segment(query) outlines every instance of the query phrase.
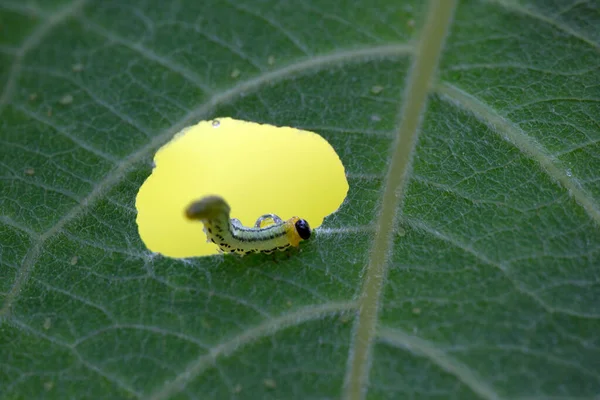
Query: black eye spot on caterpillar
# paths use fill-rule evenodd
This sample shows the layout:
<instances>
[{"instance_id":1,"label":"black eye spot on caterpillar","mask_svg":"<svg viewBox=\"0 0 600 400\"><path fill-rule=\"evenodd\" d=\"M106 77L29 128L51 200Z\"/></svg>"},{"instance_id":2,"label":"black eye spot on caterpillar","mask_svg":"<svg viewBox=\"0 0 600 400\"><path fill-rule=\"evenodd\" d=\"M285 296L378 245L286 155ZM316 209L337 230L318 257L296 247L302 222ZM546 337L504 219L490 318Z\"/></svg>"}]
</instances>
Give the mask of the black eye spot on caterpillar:
<instances>
[{"instance_id":1,"label":"black eye spot on caterpillar","mask_svg":"<svg viewBox=\"0 0 600 400\"><path fill-rule=\"evenodd\" d=\"M230 207L222 197L216 196L208 196L190 204L184 212L188 219L201 221L204 225L207 238L214 243L217 243L223 252L238 253L242 255L250 253L259 253L270 254L276 250L283 251L290 247L299 247L299 243L310 238L311 230L307 221L298 217L293 217L283 222L277 215L272 219L275 223L261 228L260 223L266 216L261 216L254 227L245 227L237 220L230 219ZM212 232L219 232L218 235Z\"/></svg>"},{"instance_id":2,"label":"black eye spot on caterpillar","mask_svg":"<svg viewBox=\"0 0 600 400\"><path fill-rule=\"evenodd\" d=\"M298 234L301 238L301 239L306 240L310 238L311 234L311 230L307 221L303 219L299 219L299 220L295 222L295 227Z\"/></svg>"}]
</instances>

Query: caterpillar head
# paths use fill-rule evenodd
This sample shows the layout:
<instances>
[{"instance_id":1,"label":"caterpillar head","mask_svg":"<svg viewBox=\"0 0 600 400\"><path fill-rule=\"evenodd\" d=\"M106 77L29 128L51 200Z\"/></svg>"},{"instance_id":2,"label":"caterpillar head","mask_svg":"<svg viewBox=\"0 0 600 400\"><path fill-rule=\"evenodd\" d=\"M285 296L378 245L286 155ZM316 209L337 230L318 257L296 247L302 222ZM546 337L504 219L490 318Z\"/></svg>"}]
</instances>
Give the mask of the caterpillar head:
<instances>
[{"instance_id":1,"label":"caterpillar head","mask_svg":"<svg viewBox=\"0 0 600 400\"><path fill-rule=\"evenodd\" d=\"M295 223L294 225L297 232L300 237L304 240L306 240L310 238L311 234L311 230L309 225L307 221L303 219L298 219Z\"/></svg>"}]
</instances>

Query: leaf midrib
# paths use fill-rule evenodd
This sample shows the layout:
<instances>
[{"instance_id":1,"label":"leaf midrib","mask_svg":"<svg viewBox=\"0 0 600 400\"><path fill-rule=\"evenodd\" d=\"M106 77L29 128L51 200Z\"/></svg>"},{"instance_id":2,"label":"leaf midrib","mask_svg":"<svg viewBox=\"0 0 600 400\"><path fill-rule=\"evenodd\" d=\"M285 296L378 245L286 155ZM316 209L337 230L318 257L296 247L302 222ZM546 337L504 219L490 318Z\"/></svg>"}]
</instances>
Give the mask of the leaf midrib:
<instances>
[{"instance_id":1,"label":"leaf midrib","mask_svg":"<svg viewBox=\"0 0 600 400\"><path fill-rule=\"evenodd\" d=\"M344 399L359 400L364 397L371 359L371 351L376 332L380 299L387 272L392 240L400 211L403 194L410 174L410 166L418 136L419 129L425 110L430 87L435 79L435 74L442 50L456 7L456 1L444 0L430 0L428 7L428 11L412 66L407 78L406 90L403 97L404 105L399 116L399 125L395 141L392 146L392 153L382 195L382 203L378 217L377 228L370 253L368 265L364 274L363 288L359 298L359 309L354 328L352 343L349 351L347 371L344 387Z\"/></svg>"}]
</instances>

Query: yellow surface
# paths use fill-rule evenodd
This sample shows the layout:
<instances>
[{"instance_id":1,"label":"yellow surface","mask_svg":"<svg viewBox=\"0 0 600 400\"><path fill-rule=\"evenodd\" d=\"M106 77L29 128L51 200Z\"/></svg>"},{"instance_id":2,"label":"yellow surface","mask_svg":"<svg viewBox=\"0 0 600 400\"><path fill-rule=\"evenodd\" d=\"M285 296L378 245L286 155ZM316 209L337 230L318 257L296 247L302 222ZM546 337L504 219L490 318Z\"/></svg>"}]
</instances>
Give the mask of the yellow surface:
<instances>
[{"instance_id":1,"label":"yellow surface","mask_svg":"<svg viewBox=\"0 0 600 400\"><path fill-rule=\"evenodd\" d=\"M279 127L228 118L221 118L214 121L204 121L183 130L157 152L154 159L155 167L152 173L140 188L136 198L137 222L140 235L149 250L171 257L181 258L217 254L217 246L207 242L202 223L186 220L184 210L190 203L207 195L220 195L231 205L231 217L240 219L245 226L253 226L259 216L270 213L276 214L284 220L296 216L306 219L313 229L321 225L324 218L338 209L347 194L348 186L343 165L332 146L318 134L289 127Z\"/></svg>"}]
</instances>

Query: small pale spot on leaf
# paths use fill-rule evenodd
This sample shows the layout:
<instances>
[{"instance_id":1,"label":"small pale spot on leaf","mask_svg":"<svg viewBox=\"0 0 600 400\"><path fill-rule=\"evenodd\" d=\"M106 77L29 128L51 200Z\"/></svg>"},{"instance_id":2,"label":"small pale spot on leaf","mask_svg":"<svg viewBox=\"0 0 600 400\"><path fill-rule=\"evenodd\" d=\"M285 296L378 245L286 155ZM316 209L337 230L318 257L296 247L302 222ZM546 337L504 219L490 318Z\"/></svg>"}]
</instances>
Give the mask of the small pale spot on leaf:
<instances>
[{"instance_id":1,"label":"small pale spot on leaf","mask_svg":"<svg viewBox=\"0 0 600 400\"><path fill-rule=\"evenodd\" d=\"M78 261L78 256L73 256L70 260L70 264L72 265L76 265Z\"/></svg>"},{"instance_id":2,"label":"small pale spot on leaf","mask_svg":"<svg viewBox=\"0 0 600 400\"><path fill-rule=\"evenodd\" d=\"M51 319L47 317L44 321L43 327L45 330L49 330L50 329L52 324Z\"/></svg>"},{"instance_id":3,"label":"small pale spot on leaf","mask_svg":"<svg viewBox=\"0 0 600 400\"><path fill-rule=\"evenodd\" d=\"M26 168L24 171L25 174L31 176L33 176L35 173L35 169L33 168Z\"/></svg>"},{"instance_id":4,"label":"small pale spot on leaf","mask_svg":"<svg viewBox=\"0 0 600 400\"><path fill-rule=\"evenodd\" d=\"M239 77L241 73L241 72L238 68L234 69L231 73L231 78L235 78L234 79Z\"/></svg>"},{"instance_id":5,"label":"small pale spot on leaf","mask_svg":"<svg viewBox=\"0 0 600 400\"><path fill-rule=\"evenodd\" d=\"M81 72L84 68L83 64L79 63L77 63L72 66L72 70L75 72Z\"/></svg>"},{"instance_id":6,"label":"small pale spot on leaf","mask_svg":"<svg viewBox=\"0 0 600 400\"><path fill-rule=\"evenodd\" d=\"M275 57L271 55L271 56L268 57L268 63L269 65L273 65L275 62Z\"/></svg>"},{"instance_id":7,"label":"small pale spot on leaf","mask_svg":"<svg viewBox=\"0 0 600 400\"><path fill-rule=\"evenodd\" d=\"M275 389L277 386L276 382L274 379L268 378L263 381L263 382L266 388L273 389Z\"/></svg>"},{"instance_id":8,"label":"small pale spot on leaf","mask_svg":"<svg viewBox=\"0 0 600 400\"><path fill-rule=\"evenodd\" d=\"M375 86L371 87L371 91L373 94L377 94L381 93L384 89L384 87L379 85L373 85Z\"/></svg>"},{"instance_id":9,"label":"small pale spot on leaf","mask_svg":"<svg viewBox=\"0 0 600 400\"><path fill-rule=\"evenodd\" d=\"M65 105L71 104L73 101L73 97L71 94L67 94L62 97L61 98L59 101L60 104Z\"/></svg>"}]
</instances>

